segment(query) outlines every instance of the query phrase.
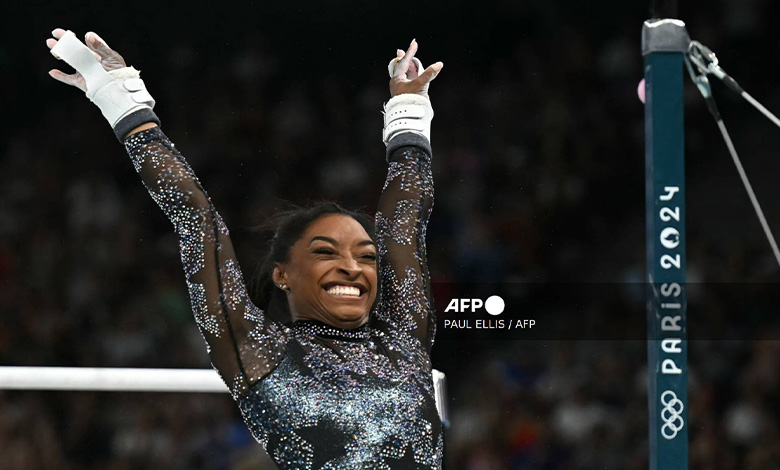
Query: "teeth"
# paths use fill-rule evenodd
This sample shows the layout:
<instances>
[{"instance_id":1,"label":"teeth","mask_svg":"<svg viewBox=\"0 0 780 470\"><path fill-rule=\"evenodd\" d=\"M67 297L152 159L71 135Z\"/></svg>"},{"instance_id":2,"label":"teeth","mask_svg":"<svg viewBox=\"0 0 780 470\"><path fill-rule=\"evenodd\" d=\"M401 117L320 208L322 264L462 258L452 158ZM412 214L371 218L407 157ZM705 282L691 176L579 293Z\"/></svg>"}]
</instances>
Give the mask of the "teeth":
<instances>
[{"instance_id":1,"label":"teeth","mask_svg":"<svg viewBox=\"0 0 780 470\"><path fill-rule=\"evenodd\" d=\"M343 296L354 296L356 297L360 296L360 289L356 287L346 286L335 286L327 290L328 293L332 295Z\"/></svg>"}]
</instances>

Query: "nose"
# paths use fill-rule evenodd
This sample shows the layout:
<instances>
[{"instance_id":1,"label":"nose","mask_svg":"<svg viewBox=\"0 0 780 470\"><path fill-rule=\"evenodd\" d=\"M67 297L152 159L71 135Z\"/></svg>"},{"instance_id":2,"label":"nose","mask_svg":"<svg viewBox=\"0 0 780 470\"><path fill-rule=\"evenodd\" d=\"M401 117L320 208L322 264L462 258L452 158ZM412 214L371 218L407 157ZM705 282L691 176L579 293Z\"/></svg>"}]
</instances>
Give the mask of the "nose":
<instances>
[{"instance_id":1,"label":"nose","mask_svg":"<svg viewBox=\"0 0 780 470\"><path fill-rule=\"evenodd\" d=\"M339 271L347 276L354 277L362 271L362 267L353 256L350 255L341 257L338 267Z\"/></svg>"}]
</instances>

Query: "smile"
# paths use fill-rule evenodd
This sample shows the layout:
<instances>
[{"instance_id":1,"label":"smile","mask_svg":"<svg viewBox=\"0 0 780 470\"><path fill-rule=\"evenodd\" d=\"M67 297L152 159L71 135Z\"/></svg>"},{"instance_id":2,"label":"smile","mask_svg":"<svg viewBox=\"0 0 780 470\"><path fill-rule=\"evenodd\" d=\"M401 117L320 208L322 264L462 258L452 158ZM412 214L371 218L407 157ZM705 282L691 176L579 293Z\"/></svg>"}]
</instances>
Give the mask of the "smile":
<instances>
[{"instance_id":1,"label":"smile","mask_svg":"<svg viewBox=\"0 0 780 470\"><path fill-rule=\"evenodd\" d=\"M345 297L350 297L357 298L363 295L360 288L355 286L338 285L334 285L330 287L325 289L327 293L334 296Z\"/></svg>"}]
</instances>

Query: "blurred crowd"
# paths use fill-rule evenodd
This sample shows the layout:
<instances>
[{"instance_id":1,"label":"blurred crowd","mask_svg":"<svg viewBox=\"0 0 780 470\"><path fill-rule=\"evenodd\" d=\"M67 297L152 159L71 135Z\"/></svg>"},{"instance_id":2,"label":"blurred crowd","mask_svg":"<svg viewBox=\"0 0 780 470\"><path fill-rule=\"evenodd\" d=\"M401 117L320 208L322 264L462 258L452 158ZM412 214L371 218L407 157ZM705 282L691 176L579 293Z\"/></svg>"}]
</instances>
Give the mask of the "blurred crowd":
<instances>
[{"instance_id":1,"label":"blurred crowd","mask_svg":"<svg viewBox=\"0 0 780 470\"><path fill-rule=\"evenodd\" d=\"M479 35L417 37L422 61L444 60L445 68L431 86L436 203L428 232L429 264L434 282L477 281L488 283L560 282L632 283L644 280L643 108L635 95L642 70L638 31L647 11L618 9L619 2L605 2L604 16L582 6L568 11L543 1L497 6ZM0 65L9 70L22 58L36 77L2 77L5 86L34 82L43 105L0 132L0 365L209 368L205 347L192 319L174 234L167 220L146 193L127 156L96 109L81 94L44 76L54 63L43 46L44 36L20 59L0 45ZM232 33L225 51L203 50L183 35L166 34L164 47L100 33L143 73L165 131L191 164L230 228L246 281L251 281L262 252L252 228L291 202L299 204L327 199L371 211L378 199L386 169L381 134L381 106L388 98L386 66L395 46L334 59L312 43L280 46L268 31L248 29ZM449 377L451 425L446 434L445 463L450 470L591 469L640 469L648 466L646 343L637 337L623 340L452 342L441 333L432 362ZM275 469L246 429L229 396L202 395L0 391L0 469ZM732 342L705 338L690 343L690 468L723 469L780 469L780 337L776 318L761 327ZM716 130L694 89L686 87L689 279L700 282L778 282L778 269ZM777 80L761 73L764 52L776 56L780 46L771 29L779 7L763 0L720 0L716 8L686 10L690 34L715 50L733 76L771 109L780 110ZM771 192L780 164L773 154L778 133L762 118L717 87L726 118L771 225L780 227L780 194ZM313 74L296 62L301 54L321 55L319 66ZM629 311L644 316L644 299L637 298ZM692 304L717 308L705 298Z\"/></svg>"}]
</instances>

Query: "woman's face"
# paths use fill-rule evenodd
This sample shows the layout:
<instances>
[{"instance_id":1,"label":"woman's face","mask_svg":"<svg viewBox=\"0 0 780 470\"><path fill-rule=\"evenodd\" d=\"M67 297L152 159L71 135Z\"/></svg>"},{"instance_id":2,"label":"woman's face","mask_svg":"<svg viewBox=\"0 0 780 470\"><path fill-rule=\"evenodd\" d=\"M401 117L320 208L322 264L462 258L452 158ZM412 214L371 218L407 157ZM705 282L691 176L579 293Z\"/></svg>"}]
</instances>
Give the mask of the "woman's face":
<instances>
[{"instance_id":1,"label":"woman's face","mask_svg":"<svg viewBox=\"0 0 780 470\"><path fill-rule=\"evenodd\" d=\"M366 323L377 292L377 249L362 225L350 216L338 214L328 214L313 221L292 248L289 262L277 264L274 270L274 280L277 285L282 284L288 287L288 299L293 320L318 320L340 328L355 328Z\"/></svg>"}]
</instances>

